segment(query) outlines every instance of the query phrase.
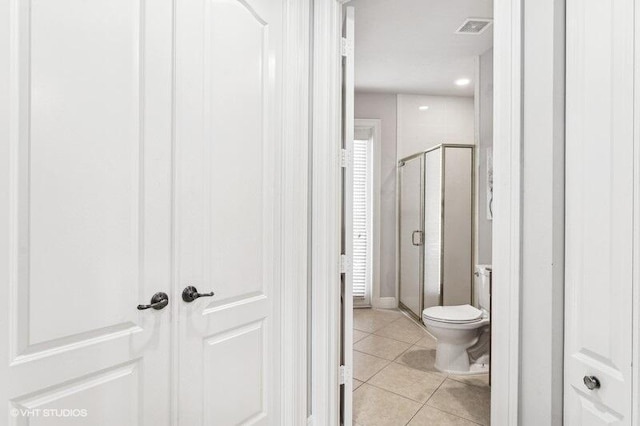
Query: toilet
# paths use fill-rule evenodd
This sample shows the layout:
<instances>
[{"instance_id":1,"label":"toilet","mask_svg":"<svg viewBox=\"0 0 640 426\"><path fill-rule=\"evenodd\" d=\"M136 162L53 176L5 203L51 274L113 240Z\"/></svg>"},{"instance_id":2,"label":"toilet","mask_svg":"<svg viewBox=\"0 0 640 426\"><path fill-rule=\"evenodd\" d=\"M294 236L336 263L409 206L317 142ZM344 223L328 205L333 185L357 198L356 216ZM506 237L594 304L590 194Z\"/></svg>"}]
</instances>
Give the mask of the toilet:
<instances>
[{"instance_id":1,"label":"toilet","mask_svg":"<svg viewBox=\"0 0 640 426\"><path fill-rule=\"evenodd\" d=\"M470 305L444 306L436 306L425 309L422 314L422 320L428 331L437 339L435 368L443 372L457 374L478 374L488 371L489 361L490 335L490 299L491 265L477 265L475 272L474 296L476 307Z\"/></svg>"}]
</instances>

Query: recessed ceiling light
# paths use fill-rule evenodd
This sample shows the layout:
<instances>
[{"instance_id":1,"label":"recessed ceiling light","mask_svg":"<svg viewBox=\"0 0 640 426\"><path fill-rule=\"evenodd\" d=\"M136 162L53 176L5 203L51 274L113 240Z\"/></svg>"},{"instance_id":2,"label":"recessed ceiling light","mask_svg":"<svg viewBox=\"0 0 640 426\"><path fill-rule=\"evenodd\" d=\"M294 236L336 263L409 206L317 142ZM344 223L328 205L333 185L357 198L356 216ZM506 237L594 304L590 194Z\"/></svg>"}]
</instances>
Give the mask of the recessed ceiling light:
<instances>
[{"instance_id":1,"label":"recessed ceiling light","mask_svg":"<svg viewBox=\"0 0 640 426\"><path fill-rule=\"evenodd\" d=\"M461 78L455 81L455 83L456 85L461 86L465 86L469 84L471 82L470 79L466 78Z\"/></svg>"},{"instance_id":2,"label":"recessed ceiling light","mask_svg":"<svg viewBox=\"0 0 640 426\"><path fill-rule=\"evenodd\" d=\"M418 110L419 109L421 111L425 111L429 109L429 106L423 105L424 106L419 106Z\"/></svg>"}]
</instances>

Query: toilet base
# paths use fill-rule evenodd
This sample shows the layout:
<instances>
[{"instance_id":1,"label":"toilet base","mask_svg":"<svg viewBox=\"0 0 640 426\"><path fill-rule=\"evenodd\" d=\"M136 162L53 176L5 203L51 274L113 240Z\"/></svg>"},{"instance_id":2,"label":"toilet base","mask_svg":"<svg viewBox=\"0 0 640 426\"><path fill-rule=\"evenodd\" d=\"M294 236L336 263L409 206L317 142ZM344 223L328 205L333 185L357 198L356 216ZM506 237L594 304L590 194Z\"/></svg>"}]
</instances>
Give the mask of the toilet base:
<instances>
[{"instance_id":1,"label":"toilet base","mask_svg":"<svg viewBox=\"0 0 640 426\"><path fill-rule=\"evenodd\" d=\"M481 375L489 373L489 364L475 364L475 363L470 365L469 370L470 371L462 372L448 372L444 371L442 372L453 374L460 376L466 376Z\"/></svg>"},{"instance_id":2,"label":"toilet base","mask_svg":"<svg viewBox=\"0 0 640 426\"><path fill-rule=\"evenodd\" d=\"M438 344L436 352L436 360L434 366L436 369L444 373L459 375L472 375L485 374L489 372L489 358L488 354L481 359L474 363L470 363L468 354L466 349L461 350L460 346L454 345Z\"/></svg>"},{"instance_id":3,"label":"toilet base","mask_svg":"<svg viewBox=\"0 0 640 426\"><path fill-rule=\"evenodd\" d=\"M468 373L466 373L470 375L479 374L484 374L489 373L489 365L488 363L484 364L479 364L475 363L477 364L472 364Z\"/></svg>"},{"instance_id":4,"label":"toilet base","mask_svg":"<svg viewBox=\"0 0 640 426\"><path fill-rule=\"evenodd\" d=\"M457 374L468 374L470 371L469 357L467 351L467 347L459 344L449 344L439 341L437 343L435 366L434 367L438 370L446 373Z\"/></svg>"},{"instance_id":5,"label":"toilet base","mask_svg":"<svg viewBox=\"0 0 640 426\"><path fill-rule=\"evenodd\" d=\"M489 323L488 318L480 322L466 325L454 324L447 324L431 321L425 321L426 329L437 339L435 362L434 366L437 370L447 373L459 375L480 374L488 371L489 352L490 342L487 331Z\"/></svg>"}]
</instances>

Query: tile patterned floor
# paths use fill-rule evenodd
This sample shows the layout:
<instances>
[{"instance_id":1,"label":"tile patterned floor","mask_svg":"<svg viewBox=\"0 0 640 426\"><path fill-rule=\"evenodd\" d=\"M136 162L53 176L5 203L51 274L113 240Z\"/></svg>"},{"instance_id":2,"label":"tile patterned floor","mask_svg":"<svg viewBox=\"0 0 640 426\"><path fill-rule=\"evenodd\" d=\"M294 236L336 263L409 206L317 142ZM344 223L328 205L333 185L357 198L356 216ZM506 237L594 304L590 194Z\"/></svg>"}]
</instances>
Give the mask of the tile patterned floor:
<instances>
[{"instance_id":1,"label":"tile patterned floor","mask_svg":"<svg viewBox=\"0 0 640 426\"><path fill-rule=\"evenodd\" d=\"M458 376L443 374L434 368L436 342L422 327L398 310L354 309L354 368L353 395L354 426L473 426L490 424L490 389L488 385L488 375Z\"/></svg>"}]
</instances>

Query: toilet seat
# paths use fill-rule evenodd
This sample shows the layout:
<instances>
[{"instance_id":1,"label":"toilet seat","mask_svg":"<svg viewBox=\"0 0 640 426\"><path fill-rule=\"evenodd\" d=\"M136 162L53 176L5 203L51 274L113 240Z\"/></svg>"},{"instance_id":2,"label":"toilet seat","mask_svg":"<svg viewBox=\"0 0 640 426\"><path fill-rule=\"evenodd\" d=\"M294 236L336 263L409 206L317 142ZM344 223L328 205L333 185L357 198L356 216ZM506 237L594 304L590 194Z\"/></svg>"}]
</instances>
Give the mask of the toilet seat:
<instances>
[{"instance_id":1,"label":"toilet seat","mask_svg":"<svg viewBox=\"0 0 640 426\"><path fill-rule=\"evenodd\" d=\"M437 306L428 308L423 311L423 319L439 322L453 324L468 324L483 320L483 312L480 310L468 304L467 305L447 306Z\"/></svg>"}]
</instances>

